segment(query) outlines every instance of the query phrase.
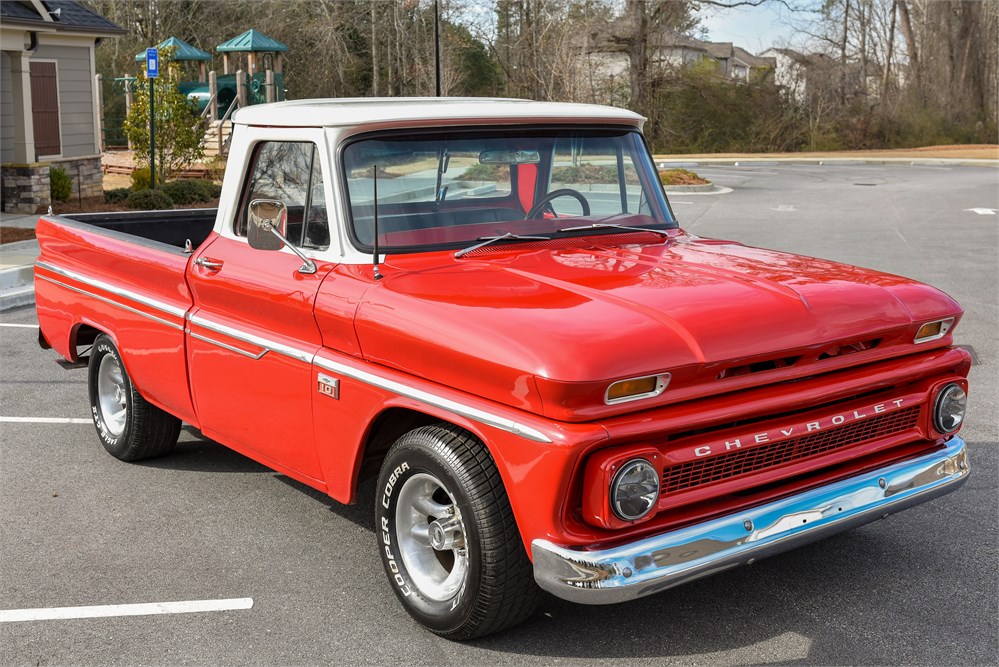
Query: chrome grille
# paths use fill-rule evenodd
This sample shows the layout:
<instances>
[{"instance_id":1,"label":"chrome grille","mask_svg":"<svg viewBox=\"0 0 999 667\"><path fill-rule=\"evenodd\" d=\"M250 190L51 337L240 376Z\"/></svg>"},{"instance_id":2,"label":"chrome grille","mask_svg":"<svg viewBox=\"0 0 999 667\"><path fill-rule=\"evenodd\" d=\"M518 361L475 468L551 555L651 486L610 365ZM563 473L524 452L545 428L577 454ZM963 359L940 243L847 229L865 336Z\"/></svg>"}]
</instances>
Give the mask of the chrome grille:
<instances>
[{"instance_id":1,"label":"chrome grille","mask_svg":"<svg viewBox=\"0 0 999 667\"><path fill-rule=\"evenodd\" d=\"M770 469L901 432L914 428L917 424L921 407L917 405L860 421L795 438L734 451L708 458L687 462L667 468L663 472L662 494L674 493L764 470Z\"/></svg>"}]
</instances>

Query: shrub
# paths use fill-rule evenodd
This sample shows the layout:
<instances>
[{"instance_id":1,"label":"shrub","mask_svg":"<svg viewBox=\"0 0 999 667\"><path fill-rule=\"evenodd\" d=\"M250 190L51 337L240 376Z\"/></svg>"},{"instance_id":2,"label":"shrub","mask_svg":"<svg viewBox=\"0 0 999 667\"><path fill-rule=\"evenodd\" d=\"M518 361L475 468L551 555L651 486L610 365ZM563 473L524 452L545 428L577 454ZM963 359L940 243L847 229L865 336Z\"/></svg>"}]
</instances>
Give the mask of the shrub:
<instances>
[{"instance_id":1,"label":"shrub","mask_svg":"<svg viewBox=\"0 0 999 667\"><path fill-rule=\"evenodd\" d=\"M479 163L467 168L463 173L455 178L455 180L462 181L490 181L505 182L510 180L510 166L503 164L483 164ZM379 178L382 176L379 171Z\"/></svg>"},{"instance_id":2,"label":"shrub","mask_svg":"<svg viewBox=\"0 0 999 667\"><path fill-rule=\"evenodd\" d=\"M223 180L226 164L226 159L220 156L216 156L205 162L208 177L213 181L219 181Z\"/></svg>"},{"instance_id":3,"label":"shrub","mask_svg":"<svg viewBox=\"0 0 999 667\"><path fill-rule=\"evenodd\" d=\"M195 185L200 191L206 202L219 197L221 193L221 185L215 183L210 180L204 179L191 179L189 182Z\"/></svg>"},{"instance_id":4,"label":"shrub","mask_svg":"<svg viewBox=\"0 0 999 667\"><path fill-rule=\"evenodd\" d=\"M172 199L175 204L182 205L187 205L197 203L202 203L208 201L209 197L205 187L201 186L199 181L191 180L178 180L163 184L160 189Z\"/></svg>"},{"instance_id":5,"label":"shrub","mask_svg":"<svg viewBox=\"0 0 999 667\"><path fill-rule=\"evenodd\" d=\"M50 194L52 200L60 202L68 202L72 193L72 182L65 170L59 167L52 167L50 170Z\"/></svg>"},{"instance_id":6,"label":"shrub","mask_svg":"<svg viewBox=\"0 0 999 667\"><path fill-rule=\"evenodd\" d=\"M221 186L204 179L182 179L164 184L161 189L171 197L175 204L183 205L208 202L219 197L221 192Z\"/></svg>"},{"instance_id":7,"label":"shrub","mask_svg":"<svg viewBox=\"0 0 999 667\"><path fill-rule=\"evenodd\" d=\"M149 167L142 167L133 171L130 177L131 181L131 189L136 192L149 189L151 185L151 173Z\"/></svg>"},{"instance_id":8,"label":"shrub","mask_svg":"<svg viewBox=\"0 0 999 667\"><path fill-rule=\"evenodd\" d=\"M116 204L125 202L132 193L132 191L128 188L117 188L104 191L104 202L108 204Z\"/></svg>"},{"instance_id":9,"label":"shrub","mask_svg":"<svg viewBox=\"0 0 999 667\"><path fill-rule=\"evenodd\" d=\"M146 189L131 193L126 200L126 204L129 208L137 210L154 210L169 209L173 207L173 200L165 193L159 190Z\"/></svg>"}]
</instances>

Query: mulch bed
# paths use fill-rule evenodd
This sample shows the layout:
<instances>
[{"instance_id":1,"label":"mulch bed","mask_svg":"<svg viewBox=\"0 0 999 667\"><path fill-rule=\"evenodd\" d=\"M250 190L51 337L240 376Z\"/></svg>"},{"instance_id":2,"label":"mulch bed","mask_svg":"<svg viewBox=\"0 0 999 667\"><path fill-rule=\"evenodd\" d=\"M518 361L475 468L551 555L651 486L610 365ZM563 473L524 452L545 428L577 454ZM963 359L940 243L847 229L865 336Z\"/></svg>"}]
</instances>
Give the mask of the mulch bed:
<instances>
[{"instance_id":1,"label":"mulch bed","mask_svg":"<svg viewBox=\"0 0 999 667\"><path fill-rule=\"evenodd\" d=\"M670 186L705 185L711 183L692 171L680 168L673 168L660 171L660 178L664 184Z\"/></svg>"},{"instance_id":2,"label":"mulch bed","mask_svg":"<svg viewBox=\"0 0 999 667\"><path fill-rule=\"evenodd\" d=\"M0 244L5 244L28 240L36 238L34 229L2 226L0 229Z\"/></svg>"}]
</instances>

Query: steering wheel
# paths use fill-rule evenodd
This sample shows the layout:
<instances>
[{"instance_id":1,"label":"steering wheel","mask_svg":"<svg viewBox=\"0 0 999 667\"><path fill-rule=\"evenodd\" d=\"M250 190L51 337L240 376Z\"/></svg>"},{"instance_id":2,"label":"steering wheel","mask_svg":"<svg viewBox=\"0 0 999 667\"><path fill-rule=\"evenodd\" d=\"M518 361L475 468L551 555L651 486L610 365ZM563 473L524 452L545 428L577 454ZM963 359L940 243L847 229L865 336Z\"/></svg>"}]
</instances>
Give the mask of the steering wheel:
<instances>
[{"instance_id":1,"label":"steering wheel","mask_svg":"<svg viewBox=\"0 0 999 667\"><path fill-rule=\"evenodd\" d=\"M582 194L575 190L567 188L562 188L551 191L542 197L525 215L525 219L533 219L542 213L552 200L562 196L569 196L574 198L580 203L582 210L582 216L590 216L590 208L588 202ZM549 206L549 210L558 218L557 214Z\"/></svg>"}]
</instances>

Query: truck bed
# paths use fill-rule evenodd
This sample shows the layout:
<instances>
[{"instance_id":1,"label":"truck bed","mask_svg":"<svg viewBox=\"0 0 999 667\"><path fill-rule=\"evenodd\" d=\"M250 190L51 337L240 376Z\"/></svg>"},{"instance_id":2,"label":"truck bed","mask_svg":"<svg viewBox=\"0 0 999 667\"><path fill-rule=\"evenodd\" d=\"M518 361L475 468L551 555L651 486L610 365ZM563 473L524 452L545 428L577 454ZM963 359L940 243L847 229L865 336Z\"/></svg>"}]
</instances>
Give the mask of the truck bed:
<instances>
[{"instance_id":1,"label":"truck bed","mask_svg":"<svg viewBox=\"0 0 999 667\"><path fill-rule=\"evenodd\" d=\"M98 330L109 335L123 353L127 372L148 401L193 424L196 419L187 385L185 346L185 318L193 302L186 275L192 252L184 251L187 240L194 250L210 236L217 213L214 209L84 214L40 217L36 229L41 254L35 264L36 309L43 340L65 358L74 361L82 354Z\"/></svg>"},{"instance_id":2,"label":"truck bed","mask_svg":"<svg viewBox=\"0 0 999 667\"><path fill-rule=\"evenodd\" d=\"M126 241L143 244L153 242L157 246L166 245L183 250L188 239L195 250L208 237L215 223L217 209L213 208L199 209L78 214L56 216L60 223L97 233L120 238Z\"/></svg>"}]
</instances>

